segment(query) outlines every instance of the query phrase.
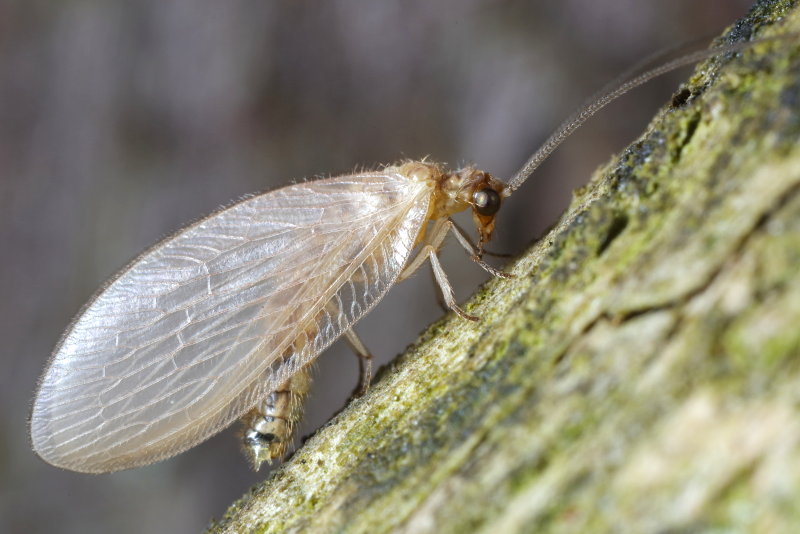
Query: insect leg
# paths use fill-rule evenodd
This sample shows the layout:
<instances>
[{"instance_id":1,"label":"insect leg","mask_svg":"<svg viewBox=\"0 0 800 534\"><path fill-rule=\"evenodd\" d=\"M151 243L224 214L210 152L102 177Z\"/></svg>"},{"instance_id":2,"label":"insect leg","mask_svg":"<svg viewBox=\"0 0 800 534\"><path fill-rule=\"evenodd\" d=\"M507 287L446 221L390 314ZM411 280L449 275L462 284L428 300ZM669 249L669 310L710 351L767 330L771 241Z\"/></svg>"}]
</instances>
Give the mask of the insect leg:
<instances>
[{"instance_id":1,"label":"insect leg","mask_svg":"<svg viewBox=\"0 0 800 534\"><path fill-rule=\"evenodd\" d=\"M397 281L399 282L406 279L419 269L429 257L431 250L436 253L450 230L451 226L447 224L450 221L446 219L439 219L434 224L431 230L426 236L424 244L414 258L403 270L399 276Z\"/></svg>"},{"instance_id":2,"label":"insect leg","mask_svg":"<svg viewBox=\"0 0 800 534\"><path fill-rule=\"evenodd\" d=\"M423 245L420 251L417 255L400 274L398 281L406 279L418 269L426 260L430 260L436 282L439 286L446 305L461 317L468 320L477 321L478 317L468 314L457 305L452 287L449 282L436 254L439 248L449 232L455 228L451 220L441 219L436 221L426 239L427 243Z\"/></svg>"},{"instance_id":3,"label":"insect leg","mask_svg":"<svg viewBox=\"0 0 800 534\"><path fill-rule=\"evenodd\" d=\"M446 305L463 318L472 321L478 321L479 317L468 314L459 307L456 303L452 287L449 282L439 261L435 250L430 250L429 256L436 280L442 292Z\"/></svg>"},{"instance_id":4,"label":"insect leg","mask_svg":"<svg viewBox=\"0 0 800 534\"><path fill-rule=\"evenodd\" d=\"M435 292L435 296L437 303L444 313L448 313L449 309L443 297L441 292ZM434 284L438 286L438 282L432 269L431 268L430 273L431 279Z\"/></svg>"},{"instance_id":5,"label":"insect leg","mask_svg":"<svg viewBox=\"0 0 800 534\"><path fill-rule=\"evenodd\" d=\"M448 232L452 231L463 248L470 254L470 258L486 271L493 276L506 279L513 278L513 275L495 268L483 261L477 253L477 249L454 222L449 219L441 219L436 221L426 240L427 242L416 256L402 272L398 278L398 282L407 278L420 268L424 262L428 259L429 247L433 247L437 252Z\"/></svg>"},{"instance_id":6,"label":"insect leg","mask_svg":"<svg viewBox=\"0 0 800 534\"><path fill-rule=\"evenodd\" d=\"M467 242L471 246L468 250L471 254L475 254L477 248L470 238L468 237L468 233L464 231L461 226L451 219L449 220L455 228ZM482 252L484 256L485 255L501 258L512 258L514 254L506 253L501 253L490 251L484 248Z\"/></svg>"},{"instance_id":7,"label":"insect leg","mask_svg":"<svg viewBox=\"0 0 800 534\"><path fill-rule=\"evenodd\" d=\"M358 385L353 393L353 397L360 397L366 393L370 385L372 373L372 355L365 345L352 328L344 331L345 338L359 360L359 369L360 373ZM336 318L341 312L334 302L330 301L325 305L326 311Z\"/></svg>"},{"instance_id":8,"label":"insect leg","mask_svg":"<svg viewBox=\"0 0 800 534\"><path fill-rule=\"evenodd\" d=\"M358 357L359 361L360 375L359 382L354 392L353 396L358 397L364 395L367 391L371 382L372 372L372 355L352 328L345 331L345 336L348 342Z\"/></svg>"},{"instance_id":9,"label":"insect leg","mask_svg":"<svg viewBox=\"0 0 800 534\"><path fill-rule=\"evenodd\" d=\"M482 260L482 259L478 254L476 248L469 239L453 221L448 220L449 225L457 239L462 246L470 255L470 259L471 259L487 272L493 276L508 279L512 278L515 276L495 268Z\"/></svg>"}]
</instances>

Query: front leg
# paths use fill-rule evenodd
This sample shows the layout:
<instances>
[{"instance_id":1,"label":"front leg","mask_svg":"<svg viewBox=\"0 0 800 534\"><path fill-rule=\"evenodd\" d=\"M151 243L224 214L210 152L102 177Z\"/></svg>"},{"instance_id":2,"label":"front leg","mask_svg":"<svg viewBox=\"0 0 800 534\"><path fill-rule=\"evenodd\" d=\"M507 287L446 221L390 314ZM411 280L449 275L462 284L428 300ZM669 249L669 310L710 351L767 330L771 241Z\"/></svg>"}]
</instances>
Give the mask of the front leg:
<instances>
[{"instance_id":1,"label":"front leg","mask_svg":"<svg viewBox=\"0 0 800 534\"><path fill-rule=\"evenodd\" d=\"M459 242L469 255L471 259L487 272L493 276L506 279L514 278L514 275L505 272L495 268L482 260L482 253L478 251L478 249L465 234L461 228L451 220L447 219L454 234Z\"/></svg>"}]
</instances>

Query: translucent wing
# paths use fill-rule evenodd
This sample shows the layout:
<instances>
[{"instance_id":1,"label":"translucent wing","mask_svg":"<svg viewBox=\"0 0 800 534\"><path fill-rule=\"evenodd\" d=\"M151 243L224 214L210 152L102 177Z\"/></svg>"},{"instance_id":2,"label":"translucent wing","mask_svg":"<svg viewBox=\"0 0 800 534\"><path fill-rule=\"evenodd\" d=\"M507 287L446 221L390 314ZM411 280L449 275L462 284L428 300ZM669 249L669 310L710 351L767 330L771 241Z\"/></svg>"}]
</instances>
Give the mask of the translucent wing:
<instances>
[{"instance_id":1,"label":"translucent wing","mask_svg":"<svg viewBox=\"0 0 800 534\"><path fill-rule=\"evenodd\" d=\"M297 184L247 199L194 224L157 245L137 258L90 301L63 336L41 381L32 412L31 433L34 450L49 463L77 471L106 472L138 466L174 455L204 440L231 423L303 365L307 364L382 298L406 262L426 217L430 192L427 185L393 173L369 173Z\"/></svg>"}]
</instances>

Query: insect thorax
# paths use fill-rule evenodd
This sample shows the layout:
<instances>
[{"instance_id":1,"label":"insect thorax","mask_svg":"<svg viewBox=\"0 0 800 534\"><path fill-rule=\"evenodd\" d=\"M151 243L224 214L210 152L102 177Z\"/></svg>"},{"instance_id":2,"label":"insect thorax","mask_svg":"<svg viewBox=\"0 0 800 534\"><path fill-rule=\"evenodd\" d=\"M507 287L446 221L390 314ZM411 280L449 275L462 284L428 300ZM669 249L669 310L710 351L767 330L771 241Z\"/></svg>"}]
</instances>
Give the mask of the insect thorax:
<instances>
[{"instance_id":1,"label":"insect thorax","mask_svg":"<svg viewBox=\"0 0 800 534\"><path fill-rule=\"evenodd\" d=\"M503 198L509 195L505 183L495 178L490 174L470 166L454 171L447 171L439 164L426 161L409 161L386 169L402 175L409 179L430 183L432 197L427 218L431 220L441 219L471 208L474 222L479 233L481 245L490 240L495 224L495 217Z\"/></svg>"}]
</instances>

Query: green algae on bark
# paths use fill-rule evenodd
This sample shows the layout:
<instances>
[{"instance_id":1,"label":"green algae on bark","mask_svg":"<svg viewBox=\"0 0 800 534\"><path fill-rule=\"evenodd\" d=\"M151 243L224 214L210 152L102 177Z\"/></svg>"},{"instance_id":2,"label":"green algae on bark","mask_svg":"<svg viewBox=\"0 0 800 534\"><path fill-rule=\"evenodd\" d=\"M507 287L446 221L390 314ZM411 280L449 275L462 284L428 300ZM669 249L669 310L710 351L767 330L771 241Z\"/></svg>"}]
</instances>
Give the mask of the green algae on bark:
<instances>
[{"instance_id":1,"label":"green algae on bark","mask_svg":"<svg viewBox=\"0 0 800 534\"><path fill-rule=\"evenodd\" d=\"M416 345L380 373L368 395L351 403L273 475L234 505L211 532L345 531L350 532L578 532L747 531L792 532L800 518L800 281L800 39L758 44L743 52L704 62L643 136L592 177L553 230L509 267L516 278L490 281L466 308L483 319L476 325L450 315L428 328ZM761 1L722 40L800 31L800 15L789 1Z\"/></svg>"}]
</instances>

